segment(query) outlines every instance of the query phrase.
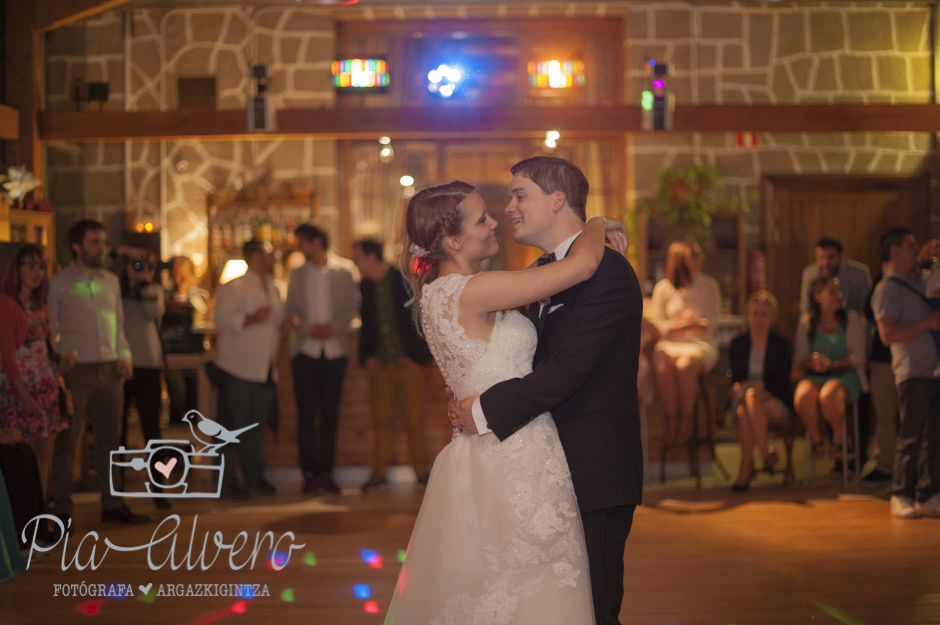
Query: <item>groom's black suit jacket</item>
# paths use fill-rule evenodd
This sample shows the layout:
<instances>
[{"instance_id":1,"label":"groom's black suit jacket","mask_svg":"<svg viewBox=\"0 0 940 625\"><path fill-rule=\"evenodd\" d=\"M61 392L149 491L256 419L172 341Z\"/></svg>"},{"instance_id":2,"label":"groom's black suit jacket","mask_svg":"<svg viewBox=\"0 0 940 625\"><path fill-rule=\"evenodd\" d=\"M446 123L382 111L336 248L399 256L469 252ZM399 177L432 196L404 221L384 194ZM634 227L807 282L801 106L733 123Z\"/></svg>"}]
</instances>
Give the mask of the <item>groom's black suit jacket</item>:
<instances>
[{"instance_id":1,"label":"groom's black suit jacket","mask_svg":"<svg viewBox=\"0 0 940 625\"><path fill-rule=\"evenodd\" d=\"M562 305L539 321L539 302L530 306L530 316L540 332L532 374L498 383L481 395L481 405L489 426L500 440L504 440L535 417L550 409L567 457L581 513L642 503L643 460L638 407L637 382L642 310L642 293L634 270L624 257L607 248L598 270L592 278L552 297L550 306Z\"/></svg>"}]
</instances>

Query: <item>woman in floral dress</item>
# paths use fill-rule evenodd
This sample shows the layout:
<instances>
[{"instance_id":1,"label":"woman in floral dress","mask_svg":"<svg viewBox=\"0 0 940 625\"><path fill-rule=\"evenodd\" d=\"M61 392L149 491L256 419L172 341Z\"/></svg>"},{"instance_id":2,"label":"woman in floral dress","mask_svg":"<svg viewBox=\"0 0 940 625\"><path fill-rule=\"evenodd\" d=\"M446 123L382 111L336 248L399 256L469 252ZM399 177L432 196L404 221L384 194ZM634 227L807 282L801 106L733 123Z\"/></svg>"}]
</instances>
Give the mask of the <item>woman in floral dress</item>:
<instances>
[{"instance_id":1,"label":"woman in floral dress","mask_svg":"<svg viewBox=\"0 0 940 625\"><path fill-rule=\"evenodd\" d=\"M60 416L55 364L50 360L47 343L50 333L47 302L48 286L44 249L39 245L27 244L20 247L6 268L0 295L0 362L0 429L12 428L20 431L22 441L30 443L35 451L42 481L45 488L48 439L52 434L68 428L68 423Z\"/></svg>"}]
</instances>

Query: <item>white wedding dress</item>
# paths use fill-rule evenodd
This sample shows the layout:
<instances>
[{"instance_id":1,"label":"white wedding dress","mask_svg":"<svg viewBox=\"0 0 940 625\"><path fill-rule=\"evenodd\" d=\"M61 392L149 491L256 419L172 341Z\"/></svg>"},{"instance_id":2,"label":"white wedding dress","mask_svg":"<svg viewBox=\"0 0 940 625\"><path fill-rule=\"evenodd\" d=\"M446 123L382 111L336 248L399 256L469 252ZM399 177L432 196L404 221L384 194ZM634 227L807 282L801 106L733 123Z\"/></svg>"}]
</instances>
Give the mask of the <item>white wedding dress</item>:
<instances>
[{"instance_id":1,"label":"white wedding dress","mask_svg":"<svg viewBox=\"0 0 940 625\"><path fill-rule=\"evenodd\" d=\"M384 625L590 625L594 623L588 564L581 521L564 452L551 416L545 412L501 443L493 434L457 436L437 457ZM425 285L421 302L422 324L429 347L449 386L458 398L478 395L499 381L524 376L530 372L538 335L530 321L518 312L499 313L489 341L469 339L458 321L460 295L471 276L452 274Z\"/></svg>"}]
</instances>

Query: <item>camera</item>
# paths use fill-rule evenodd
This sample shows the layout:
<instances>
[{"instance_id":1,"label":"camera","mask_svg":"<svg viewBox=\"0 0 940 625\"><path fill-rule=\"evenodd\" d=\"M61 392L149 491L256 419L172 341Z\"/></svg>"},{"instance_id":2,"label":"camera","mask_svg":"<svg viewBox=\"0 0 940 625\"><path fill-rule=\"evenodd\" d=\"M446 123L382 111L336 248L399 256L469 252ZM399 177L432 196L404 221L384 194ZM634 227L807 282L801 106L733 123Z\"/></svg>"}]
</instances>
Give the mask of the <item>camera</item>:
<instances>
[{"instance_id":1,"label":"camera","mask_svg":"<svg viewBox=\"0 0 940 625\"><path fill-rule=\"evenodd\" d=\"M224 458L213 450L209 453L198 453L189 441L177 440L156 439L149 441L144 450L128 450L123 446L111 453L110 489L112 495L127 497L158 497L171 498L220 497L224 464ZM126 482L121 490L115 489L114 478L115 468L128 469L139 472L144 471L144 491L129 491ZM189 478L191 474L197 478L205 478L210 484L214 482L214 492L190 490Z\"/></svg>"},{"instance_id":2,"label":"camera","mask_svg":"<svg viewBox=\"0 0 940 625\"><path fill-rule=\"evenodd\" d=\"M159 267L159 263L155 262L148 262L144 260L135 260L130 264L134 271L138 272L142 272L148 270L156 271Z\"/></svg>"}]
</instances>

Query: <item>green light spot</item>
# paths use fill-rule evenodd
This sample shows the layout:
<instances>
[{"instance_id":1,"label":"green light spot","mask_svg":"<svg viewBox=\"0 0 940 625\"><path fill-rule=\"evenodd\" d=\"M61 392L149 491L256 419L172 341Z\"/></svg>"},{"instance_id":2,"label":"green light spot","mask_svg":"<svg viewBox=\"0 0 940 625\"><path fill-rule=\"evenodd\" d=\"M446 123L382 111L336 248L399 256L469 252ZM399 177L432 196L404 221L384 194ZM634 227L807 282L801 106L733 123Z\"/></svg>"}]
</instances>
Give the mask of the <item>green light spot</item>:
<instances>
[{"instance_id":1,"label":"green light spot","mask_svg":"<svg viewBox=\"0 0 940 625\"><path fill-rule=\"evenodd\" d=\"M830 616L835 619L846 625L864 625L861 621L857 621L844 612L833 606L819 602L815 602L814 605L822 610Z\"/></svg>"},{"instance_id":2,"label":"green light spot","mask_svg":"<svg viewBox=\"0 0 940 625\"><path fill-rule=\"evenodd\" d=\"M280 595L280 600L287 602L293 602L295 598L294 591L290 588L286 588Z\"/></svg>"},{"instance_id":3,"label":"green light spot","mask_svg":"<svg viewBox=\"0 0 940 625\"><path fill-rule=\"evenodd\" d=\"M151 587L146 594L140 594L136 595L136 599L145 603L151 604L155 601L156 595L158 591L157 587Z\"/></svg>"},{"instance_id":4,"label":"green light spot","mask_svg":"<svg viewBox=\"0 0 940 625\"><path fill-rule=\"evenodd\" d=\"M303 557L303 561L305 565L313 567L317 565L317 560L315 554L312 552L306 552Z\"/></svg>"},{"instance_id":5,"label":"green light spot","mask_svg":"<svg viewBox=\"0 0 940 625\"><path fill-rule=\"evenodd\" d=\"M641 105L643 109L647 111L651 111L653 107L654 97L652 91L643 91L642 94Z\"/></svg>"},{"instance_id":6,"label":"green light spot","mask_svg":"<svg viewBox=\"0 0 940 625\"><path fill-rule=\"evenodd\" d=\"M397 552L397 558L400 563L404 563L406 555L406 550L400 548Z\"/></svg>"}]
</instances>

